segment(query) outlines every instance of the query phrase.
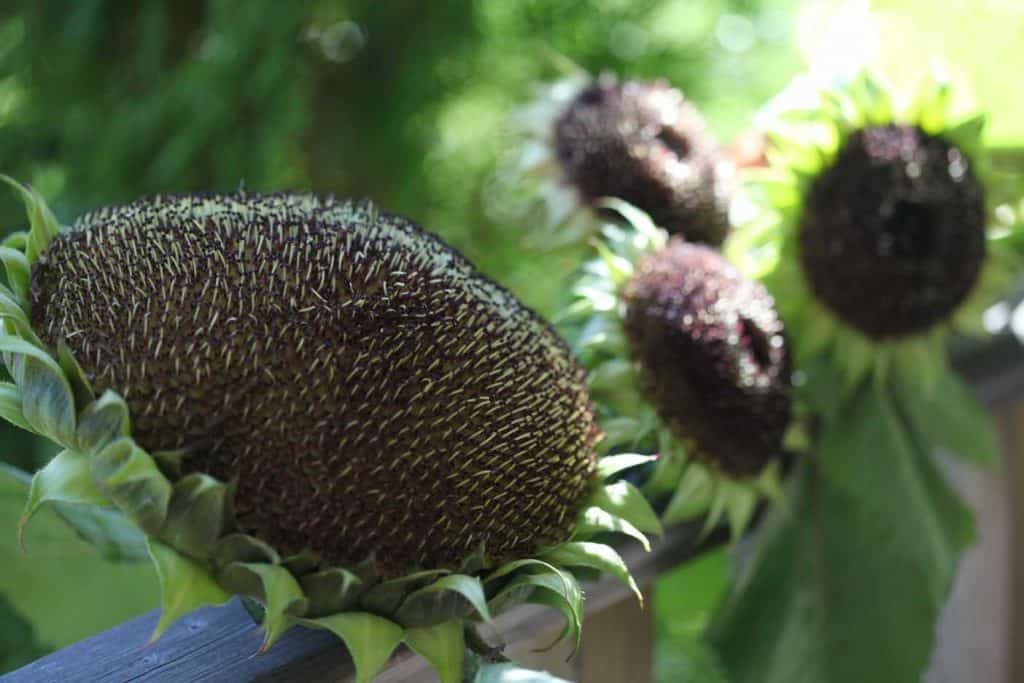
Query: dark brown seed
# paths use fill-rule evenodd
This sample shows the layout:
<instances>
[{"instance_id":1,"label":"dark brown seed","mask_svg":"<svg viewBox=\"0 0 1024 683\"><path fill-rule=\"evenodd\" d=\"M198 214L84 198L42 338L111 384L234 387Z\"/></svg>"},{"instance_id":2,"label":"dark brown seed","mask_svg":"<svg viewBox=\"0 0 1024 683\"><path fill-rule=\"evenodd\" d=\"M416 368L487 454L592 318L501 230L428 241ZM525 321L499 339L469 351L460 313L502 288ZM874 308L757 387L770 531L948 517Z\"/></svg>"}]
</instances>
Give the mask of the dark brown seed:
<instances>
[{"instance_id":1,"label":"dark brown seed","mask_svg":"<svg viewBox=\"0 0 1024 683\"><path fill-rule=\"evenodd\" d=\"M193 447L186 468L237 482L236 508L240 526L290 555L311 548L332 565L353 565L372 557L385 574L400 574L418 568L453 567L481 548L495 562L528 555L542 545L566 540L591 481L598 433L584 387L583 372L551 329L505 290L480 274L460 255L404 218L377 212L370 206L304 194L155 197L89 214L53 242L32 272L32 318L46 343L67 342L97 390L114 389L127 399L139 444L152 451Z\"/></svg>"},{"instance_id":2,"label":"dark brown seed","mask_svg":"<svg viewBox=\"0 0 1024 683\"><path fill-rule=\"evenodd\" d=\"M870 337L880 339L922 332L945 319L965 299L975 283L985 257L985 208L983 188L969 159L952 143L907 124L868 127L851 134L835 160L811 185L800 227L801 260L814 294L842 320Z\"/></svg>"},{"instance_id":3,"label":"dark brown seed","mask_svg":"<svg viewBox=\"0 0 1024 683\"><path fill-rule=\"evenodd\" d=\"M667 247L644 258L626 289L626 329L632 352L641 370L648 396L660 417L676 435L691 444L695 456L734 476L754 475L781 453L782 439L790 420L791 402L790 362L781 324L772 299L761 284L743 278L717 251L674 238Z\"/></svg>"},{"instance_id":4,"label":"dark brown seed","mask_svg":"<svg viewBox=\"0 0 1024 683\"><path fill-rule=\"evenodd\" d=\"M728 200L731 188L726 159L710 136L702 117L680 92L662 81L620 83L610 77L601 77L581 92L554 125L555 150L567 180L590 203L609 196L622 199L647 212L655 222L670 233L684 235L688 240L719 245L728 233Z\"/></svg>"}]
</instances>

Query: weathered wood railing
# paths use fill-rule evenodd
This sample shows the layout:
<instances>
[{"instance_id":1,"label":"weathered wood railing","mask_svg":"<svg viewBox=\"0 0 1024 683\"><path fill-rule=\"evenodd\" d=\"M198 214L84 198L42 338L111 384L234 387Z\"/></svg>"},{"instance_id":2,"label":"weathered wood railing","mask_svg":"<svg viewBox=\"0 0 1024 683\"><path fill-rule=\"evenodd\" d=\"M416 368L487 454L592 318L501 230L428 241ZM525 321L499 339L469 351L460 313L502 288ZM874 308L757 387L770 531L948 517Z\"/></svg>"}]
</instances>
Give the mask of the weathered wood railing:
<instances>
[{"instance_id":1,"label":"weathered wood railing","mask_svg":"<svg viewBox=\"0 0 1024 683\"><path fill-rule=\"evenodd\" d=\"M118 683L130 681L181 683L188 681L306 683L316 681L350 681L352 665L342 644L326 632L294 628L268 654L256 655L262 637L243 606L236 599L224 607L203 609L184 618L154 645L146 642L159 614L152 612L43 658L1 678L2 683ZM648 680L652 642L649 614L640 613L630 592L620 583L609 578L586 587L586 623L581 653L562 673L580 677L588 683L631 683ZM1002 411L1024 398L1024 348L1008 330L988 344L963 349L956 364L992 411ZM724 542L721 535L700 536L700 524L675 526L647 553L633 543L620 549L640 586L648 586L657 576ZM550 610L523 606L497 618L490 633L508 644L509 653L530 655L533 646L561 627L560 617ZM379 680L390 683L435 680L425 662L405 651L399 651ZM559 663L550 657L538 664Z\"/></svg>"}]
</instances>

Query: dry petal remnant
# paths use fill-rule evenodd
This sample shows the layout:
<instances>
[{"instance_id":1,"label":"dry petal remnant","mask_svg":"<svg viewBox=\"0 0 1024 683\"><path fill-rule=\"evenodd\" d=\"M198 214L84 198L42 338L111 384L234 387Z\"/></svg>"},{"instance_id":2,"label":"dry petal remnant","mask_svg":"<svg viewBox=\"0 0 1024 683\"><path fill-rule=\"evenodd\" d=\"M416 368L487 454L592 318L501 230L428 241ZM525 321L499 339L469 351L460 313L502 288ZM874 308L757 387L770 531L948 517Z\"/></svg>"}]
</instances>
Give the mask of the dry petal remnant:
<instances>
[{"instance_id":1,"label":"dry petal remnant","mask_svg":"<svg viewBox=\"0 0 1024 683\"><path fill-rule=\"evenodd\" d=\"M592 479L594 445L598 436L580 369L555 333L508 292L477 272L462 256L403 218L377 212L372 206L303 194L257 195L236 194L157 197L88 214L53 242L32 271L32 319L47 345L67 344L98 391L113 389L130 405L135 439L150 451L190 448L186 468L238 483L235 504L240 526L288 555L311 549L331 564L350 565L375 557L380 572L400 574L415 568L455 567L481 549L494 562L527 555L544 545L565 540Z\"/></svg>"},{"instance_id":2,"label":"dry petal remnant","mask_svg":"<svg viewBox=\"0 0 1024 683\"><path fill-rule=\"evenodd\" d=\"M673 234L681 234L690 240L717 245L723 241L728 230L728 200L731 188L724 157L711 137L701 116L679 91L662 81L648 83L633 81L621 83L610 77L601 77L581 92L555 124L554 143L557 156L569 182L591 203L609 196L625 200L649 214L656 224Z\"/></svg>"},{"instance_id":3,"label":"dry petal remnant","mask_svg":"<svg viewBox=\"0 0 1024 683\"><path fill-rule=\"evenodd\" d=\"M940 136L929 135L916 126L890 124L865 128L851 134L832 165L815 180L809 192L800 230L801 259L812 290L839 318L874 339L919 333L946 319L968 295L979 276L986 252L984 190L967 155Z\"/></svg>"},{"instance_id":4,"label":"dry petal remnant","mask_svg":"<svg viewBox=\"0 0 1024 683\"><path fill-rule=\"evenodd\" d=\"M781 452L783 436L789 424L791 405L790 363L781 323L772 299L761 284L743 278L719 253L705 246L689 244L674 237L665 248L643 258L625 292L627 305L625 325L633 355L638 361L651 403L672 431L693 446L695 455L733 476L753 476Z\"/></svg>"}]
</instances>

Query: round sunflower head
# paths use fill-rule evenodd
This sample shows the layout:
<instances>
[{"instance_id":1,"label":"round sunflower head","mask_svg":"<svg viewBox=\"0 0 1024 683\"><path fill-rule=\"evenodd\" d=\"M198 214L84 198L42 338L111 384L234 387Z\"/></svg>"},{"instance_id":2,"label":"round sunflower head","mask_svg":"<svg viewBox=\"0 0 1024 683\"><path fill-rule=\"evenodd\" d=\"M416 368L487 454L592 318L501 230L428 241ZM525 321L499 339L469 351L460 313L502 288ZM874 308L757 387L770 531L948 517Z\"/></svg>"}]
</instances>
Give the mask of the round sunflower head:
<instances>
[{"instance_id":1,"label":"round sunflower head","mask_svg":"<svg viewBox=\"0 0 1024 683\"><path fill-rule=\"evenodd\" d=\"M647 212L655 222L669 232L685 236L688 240L718 245L724 240L729 228L728 210L733 186L733 167L711 136L700 113L680 92L664 81L621 81L607 74L595 79L580 76L560 83L543 91L537 103L522 116L531 140L523 159L523 167L540 172L549 184L545 189L553 224L574 218L578 209L591 216L602 213L601 201L608 196L624 200Z\"/></svg>"},{"instance_id":2,"label":"round sunflower head","mask_svg":"<svg viewBox=\"0 0 1024 683\"><path fill-rule=\"evenodd\" d=\"M265 196L244 194L155 197L89 214L61 230L36 194L22 189L31 209L33 228L2 247L10 288L0 292L6 322L0 348L17 385L5 387L10 419L60 443L66 449L34 479L26 518L48 499L115 505L145 532L162 578L166 605L160 631L184 611L235 593L263 603L268 646L294 623L331 629L355 648L351 628L378 627L382 638L366 652L352 651L364 674L379 667L402 639L437 666L462 652L462 620L484 618L539 585L563 587L554 598L578 616L579 589L569 567L595 564L593 548L583 541L622 522L595 468L595 447L600 437L580 368L551 328L452 249L404 218L379 212L371 205L296 193ZM624 566L604 563L629 581Z\"/></svg>"},{"instance_id":3,"label":"round sunflower head","mask_svg":"<svg viewBox=\"0 0 1024 683\"><path fill-rule=\"evenodd\" d=\"M736 535L743 530L758 498L778 493L778 462L791 422L790 362L783 328L771 297L762 285L744 277L714 249L672 238L635 209L620 204L632 227L606 227L601 258L590 264L575 290L577 298L566 318L573 321L578 354L589 369L591 386L607 436L606 451L636 450L660 454L646 492L655 499L671 496L663 518L672 522L707 513L709 529L725 514Z\"/></svg>"},{"instance_id":4,"label":"round sunflower head","mask_svg":"<svg viewBox=\"0 0 1024 683\"><path fill-rule=\"evenodd\" d=\"M763 278L779 302L801 358L831 352L849 387L870 375L895 371L901 379L928 386L943 369L947 333L956 322L977 328L981 310L1006 284L1011 264L1008 250L1003 248L1010 231L990 228L984 152L979 141L984 119L980 115L955 125L949 123L949 86L931 80L912 102L900 103L877 77L864 73L836 87L810 90L801 82L773 104L770 128L769 167L750 171L752 194L764 201L764 211L735 235L729 254Z\"/></svg>"},{"instance_id":5,"label":"round sunflower head","mask_svg":"<svg viewBox=\"0 0 1024 683\"><path fill-rule=\"evenodd\" d=\"M782 449L782 439L790 420L790 368L782 327L771 298L761 284L744 278L715 250L673 238L666 247L643 257L624 289L625 329L632 355L640 369L646 395L659 416L678 438L690 442L693 456L736 478L757 475Z\"/></svg>"}]
</instances>

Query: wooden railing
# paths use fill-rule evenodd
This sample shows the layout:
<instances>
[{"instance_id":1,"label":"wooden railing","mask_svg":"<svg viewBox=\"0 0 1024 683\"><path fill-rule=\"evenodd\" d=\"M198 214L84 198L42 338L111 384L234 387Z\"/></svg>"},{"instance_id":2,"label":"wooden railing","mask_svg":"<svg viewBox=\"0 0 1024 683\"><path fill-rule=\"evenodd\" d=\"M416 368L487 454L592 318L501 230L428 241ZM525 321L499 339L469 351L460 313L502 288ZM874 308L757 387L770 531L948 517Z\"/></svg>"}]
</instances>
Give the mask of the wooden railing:
<instances>
[{"instance_id":1,"label":"wooden railing","mask_svg":"<svg viewBox=\"0 0 1024 683\"><path fill-rule=\"evenodd\" d=\"M254 623L239 601L233 600L224 607L202 609L182 619L154 645L146 642L159 616L155 611L52 654L1 678L2 683L119 683L129 681L180 683L187 681L305 683L320 681L349 681L352 677L352 664L341 642L326 632L294 628L266 654L256 655L262 639ZM538 659L534 645L545 642L561 627L560 616L548 609L524 606L497 617L488 634L508 644L506 651L529 664L590 683L641 683L650 680L653 641L650 612L641 611L631 593L620 583L609 578L586 588L586 616L582 649L572 662L565 662L565 654L556 651ZM959 368L993 412L1020 416L1024 413L1018 404L1024 397L1024 351L1017 339L1007 332L984 346L965 347L957 355ZM648 586L659 575L724 542L722 534L700 537L700 523L674 527L647 553L633 543L619 549L640 586ZM422 659L400 650L378 680L389 683L436 680ZM1024 554L1017 552L1019 563L1014 576L1024 576ZM1003 425L1016 426L1016 420L1003 418ZM1024 609L1015 609L1016 619L1024 615Z\"/></svg>"}]
</instances>

